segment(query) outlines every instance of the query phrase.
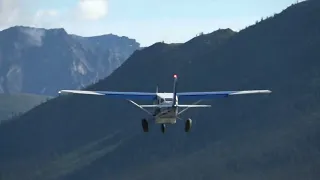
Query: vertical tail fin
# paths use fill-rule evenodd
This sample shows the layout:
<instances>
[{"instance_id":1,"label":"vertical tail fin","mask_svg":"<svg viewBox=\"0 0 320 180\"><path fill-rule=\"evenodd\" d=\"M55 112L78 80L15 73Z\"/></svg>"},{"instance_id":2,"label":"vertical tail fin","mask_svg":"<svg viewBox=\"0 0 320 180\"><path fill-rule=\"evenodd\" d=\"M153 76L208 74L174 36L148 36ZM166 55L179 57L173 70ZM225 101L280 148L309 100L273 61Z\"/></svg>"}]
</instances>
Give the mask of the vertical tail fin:
<instances>
[{"instance_id":1,"label":"vertical tail fin","mask_svg":"<svg viewBox=\"0 0 320 180\"><path fill-rule=\"evenodd\" d=\"M174 78L173 91L173 106L176 106L176 102L177 104L176 99L176 95L177 81L177 76L178 75L174 74Z\"/></svg>"}]
</instances>

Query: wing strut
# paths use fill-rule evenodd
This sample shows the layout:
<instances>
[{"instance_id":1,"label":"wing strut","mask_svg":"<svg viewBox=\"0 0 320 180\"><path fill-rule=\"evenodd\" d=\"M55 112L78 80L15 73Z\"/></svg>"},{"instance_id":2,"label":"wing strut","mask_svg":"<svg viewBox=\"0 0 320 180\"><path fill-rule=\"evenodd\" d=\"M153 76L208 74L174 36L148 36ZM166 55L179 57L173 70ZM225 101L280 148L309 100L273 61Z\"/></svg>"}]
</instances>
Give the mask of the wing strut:
<instances>
[{"instance_id":1,"label":"wing strut","mask_svg":"<svg viewBox=\"0 0 320 180\"><path fill-rule=\"evenodd\" d=\"M184 109L178 113L178 115L182 114L184 112L190 108L191 107L188 107ZM191 105L195 105L201 102L202 101L204 100L199 100L195 102Z\"/></svg>"},{"instance_id":2,"label":"wing strut","mask_svg":"<svg viewBox=\"0 0 320 180\"><path fill-rule=\"evenodd\" d=\"M130 102L144 111L150 115L153 116L153 114L149 111L144 108L138 104L131 100L127 100Z\"/></svg>"}]
</instances>

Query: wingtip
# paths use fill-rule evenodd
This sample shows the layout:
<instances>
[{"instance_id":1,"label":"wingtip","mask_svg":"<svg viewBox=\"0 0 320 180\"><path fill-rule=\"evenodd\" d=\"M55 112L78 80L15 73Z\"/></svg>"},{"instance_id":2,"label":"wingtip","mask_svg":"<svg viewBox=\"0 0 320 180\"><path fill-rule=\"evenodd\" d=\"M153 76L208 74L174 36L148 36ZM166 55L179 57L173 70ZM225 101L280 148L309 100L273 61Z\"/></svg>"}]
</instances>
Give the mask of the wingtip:
<instances>
[{"instance_id":1,"label":"wingtip","mask_svg":"<svg viewBox=\"0 0 320 180\"><path fill-rule=\"evenodd\" d=\"M62 95L67 94L67 90L59 90L58 93L60 95Z\"/></svg>"},{"instance_id":2,"label":"wingtip","mask_svg":"<svg viewBox=\"0 0 320 180\"><path fill-rule=\"evenodd\" d=\"M59 93L63 93L67 90L59 90L58 93L61 94Z\"/></svg>"},{"instance_id":3,"label":"wingtip","mask_svg":"<svg viewBox=\"0 0 320 180\"><path fill-rule=\"evenodd\" d=\"M258 92L268 94L272 93L272 91L270 90L258 90Z\"/></svg>"}]
</instances>

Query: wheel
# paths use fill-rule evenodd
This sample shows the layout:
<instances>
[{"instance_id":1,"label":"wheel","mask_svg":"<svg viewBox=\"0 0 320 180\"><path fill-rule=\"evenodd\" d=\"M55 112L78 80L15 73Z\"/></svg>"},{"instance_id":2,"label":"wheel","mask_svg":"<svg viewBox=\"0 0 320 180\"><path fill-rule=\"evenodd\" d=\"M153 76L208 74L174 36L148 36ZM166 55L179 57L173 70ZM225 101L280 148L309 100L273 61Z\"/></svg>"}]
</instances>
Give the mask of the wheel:
<instances>
[{"instance_id":1,"label":"wheel","mask_svg":"<svg viewBox=\"0 0 320 180\"><path fill-rule=\"evenodd\" d=\"M185 132L189 132L191 128L192 124L192 120L190 118L186 120L185 125Z\"/></svg>"},{"instance_id":2,"label":"wheel","mask_svg":"<svg viewBox=\"0 0 320 180\"><path fill-rule=\"evenodd\" d=\"M166 128L165 124L161 124L161 129L162 133L165 133Z\"/></svg>"},{"instance_id":3,"label":"wheel","mask_svg":"<svg viewBox=\"0 0 320 180\"><path fill-rule=\"evenodd\" d=\"M144 132L148 132L148 123L146 119L143 119L142 122L142 127Z\"/></svg>"}]
</instances>

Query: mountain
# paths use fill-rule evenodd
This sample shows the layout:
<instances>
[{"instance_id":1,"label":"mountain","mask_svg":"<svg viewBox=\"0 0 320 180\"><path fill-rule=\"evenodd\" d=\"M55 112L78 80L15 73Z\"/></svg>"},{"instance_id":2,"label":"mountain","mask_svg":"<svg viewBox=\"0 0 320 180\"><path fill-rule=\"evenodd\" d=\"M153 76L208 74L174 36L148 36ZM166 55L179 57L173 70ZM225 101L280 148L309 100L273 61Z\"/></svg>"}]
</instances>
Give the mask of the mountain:
<instances>
[{"instance_id":1,"label":"mountain","mask_svg":"<svg viewBox=\"0 0 320 180\"><path fill-rule=\"evenodd\" d=\"M158 125L151 125L149 133L142 133L141 120L146 114L126 101L102 98L98 96L62 96L51 100L33 109L27 113L0 126L0 170L3 179L43 179L76 180L89 179L95 180L106 179L132 180L161 179L240 179L269 179L278 180L319 179L320 151L319 139L320 135L319 111L320 107L320 73L319 69L320 23L317 19L320 15L320 1L305 1L289 7L280 13L236 33L227 29L223 29L204 36L200 36L183 44L169 44L159 43L135 52L112 75L85 89L94 90L140 91L155 91L157 85L160 91L168 92L172 90L172 74L177 73L179 77L178 91L203 91L257 89L269 89L274 92L269 95L240 96L214 100L206 103L212 104L212 108L188 110L183 116L184 119L192 117L194 124L190 133L184 133L182 120L168 128L166 133L162 134Z\"/></svg>"},{"instance_id":2,"label":"mountain","mask_svg":"<svg viewBox=\"0 0 320 180\"><path fill-rule=\"evenodd\" d=\"M53 97L40 95L30 94L0 94L0 121L10 119L11 117L20 115L43 103L52 98Z\"/></svg>"},{"instance_id":3,"label":"mountain","mask_svg":"<svg viewBox=\"0 0 320 180\"><path fill-rule=\"evenodd\" d=\"M108 76L116 69L136 50L140 48L140 44L134 40L124 36L120 37L112 34L90 37L83 37L67 33L64 29L48 29L19 26L15 26L10 28L0 31L0 92L5 93L29 93L56 96L58 90L68 88L79 89L95 82Z\"/></svg>"}]
</instances>

